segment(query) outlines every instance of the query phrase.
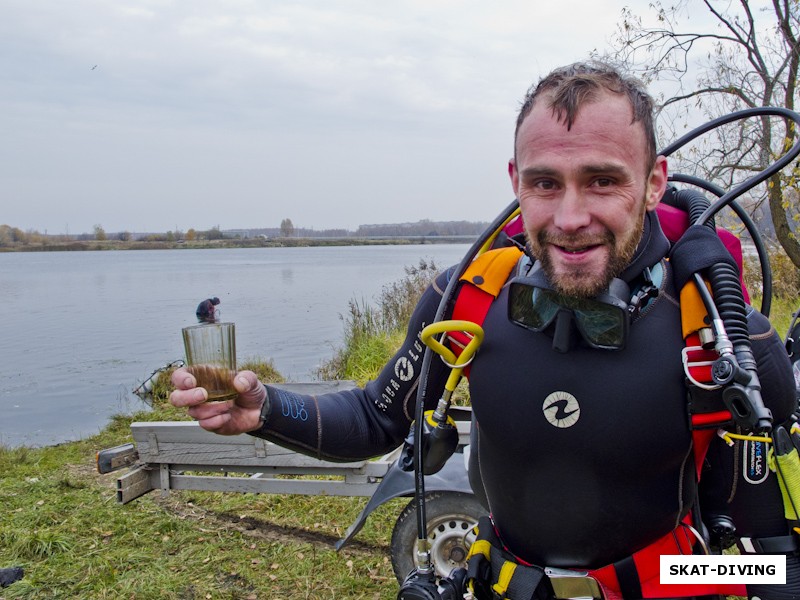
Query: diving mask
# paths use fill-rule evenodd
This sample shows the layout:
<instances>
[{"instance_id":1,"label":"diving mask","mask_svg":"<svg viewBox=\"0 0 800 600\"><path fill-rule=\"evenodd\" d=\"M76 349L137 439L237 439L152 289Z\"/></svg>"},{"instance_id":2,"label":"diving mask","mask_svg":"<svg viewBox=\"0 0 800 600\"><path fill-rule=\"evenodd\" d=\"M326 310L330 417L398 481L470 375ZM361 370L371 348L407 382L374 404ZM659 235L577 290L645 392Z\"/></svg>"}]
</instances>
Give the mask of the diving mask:
<instances>
[{"instance_id":1,"label":"diving mask","mask_svg":"<svg viewBox=\"0 0 800 600\"><path fill-rule=\"evenodd\" d=\"M535 268L531 275L514 277L510 283L508 309L508 318L514 324L536 332L541 332L553 327L553 348L560 352L567 352L570 347L573 324L587 345L596 349L621 350L625 347L630 323L630 313L629 309L630 291L628 285L620 279L613 279L606 291L591 298L567 296L553 289L541 269Z\"/></svg>"}]
</instances>

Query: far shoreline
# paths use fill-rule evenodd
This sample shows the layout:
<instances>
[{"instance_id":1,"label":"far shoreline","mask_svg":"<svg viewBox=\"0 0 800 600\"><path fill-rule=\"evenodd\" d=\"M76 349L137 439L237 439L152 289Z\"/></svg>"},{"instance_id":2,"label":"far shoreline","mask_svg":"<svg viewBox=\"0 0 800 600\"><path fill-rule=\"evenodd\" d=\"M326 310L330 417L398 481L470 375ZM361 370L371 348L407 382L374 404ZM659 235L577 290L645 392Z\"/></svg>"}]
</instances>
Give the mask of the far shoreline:
<instances>
[{"instance_id":1,"label":"far shoreline","mask_svg":"<svg viewBox=\"0 0 800 600\"><path fill-rule=\"evenodd\" d=\"M135 240L122 241L118 240L77 240L53 242L47 241L36 243L20 243L0 248L0 253L19 252L107 251L185 249L250 248L303 247L393 245L469 244L476 240L478 236L409 236L405 237L347 237L337 238L293 237L258 238L234 238L211 240L189 240L167 241Z\"/></svg>"}]
</instances>

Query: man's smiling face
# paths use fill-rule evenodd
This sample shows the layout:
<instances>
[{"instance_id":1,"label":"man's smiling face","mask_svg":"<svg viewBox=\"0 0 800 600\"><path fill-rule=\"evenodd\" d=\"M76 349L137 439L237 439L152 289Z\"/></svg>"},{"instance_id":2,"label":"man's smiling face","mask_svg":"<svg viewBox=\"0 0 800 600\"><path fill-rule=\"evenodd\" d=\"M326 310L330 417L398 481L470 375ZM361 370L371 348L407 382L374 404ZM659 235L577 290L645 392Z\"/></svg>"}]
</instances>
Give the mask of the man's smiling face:
<instances>
[{"instance_id":1,"label":"man's smiling face","mask_svg":"<svg viewBox=\"0 0 800 600\"><path fill-rule=\"evenodd\" d=\"M632 258L641 237L645 211L655 209L666 186L666 160L659 156L653 166L647 165L647 151L644 129L640 123L632 121L632 108L624 96L605 92L580 110L571 128L559 120L548 105L546 94L538 99L520 127L517 138L516 157L508 164L513 188L519 200L526 232L534 254L541 262L552 284L562 293L578 296L592 296L603 290L614 276L618 275Z\"/></svg>"}]
</instances>

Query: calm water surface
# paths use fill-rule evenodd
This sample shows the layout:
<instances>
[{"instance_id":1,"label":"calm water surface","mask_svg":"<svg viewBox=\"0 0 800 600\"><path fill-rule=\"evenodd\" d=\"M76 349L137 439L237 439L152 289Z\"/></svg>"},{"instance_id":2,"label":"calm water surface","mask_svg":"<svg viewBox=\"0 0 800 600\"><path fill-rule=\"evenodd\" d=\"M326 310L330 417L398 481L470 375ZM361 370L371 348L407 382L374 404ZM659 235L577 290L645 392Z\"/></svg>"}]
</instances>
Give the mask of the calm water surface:
<instances>
[{"instance_id":1,"label":"calm water surface","mask_svg":"<svg viewBox=\"0 0 800 600\"><path fill-rule=\"evenodd\" d=\"M142 409L143 403L130 391L158 367L183 356L180 328L197 322L194 313L199 300L218 295L222 320L236 322L238 359L269 358L290 381L311 380L317 366L332 355L342 338L343 326L340 316L346 313L349 299L373 301L382 288L404 276L404 267L418 264L420 259L433 260L440 269L458 262L469 247L463 244L401 246L32 253L0 253L0 286L4 310L3 339L0 348L0 444L40 446L78 439L99 432L112 414Z\"/></svg>"}]
</instances>

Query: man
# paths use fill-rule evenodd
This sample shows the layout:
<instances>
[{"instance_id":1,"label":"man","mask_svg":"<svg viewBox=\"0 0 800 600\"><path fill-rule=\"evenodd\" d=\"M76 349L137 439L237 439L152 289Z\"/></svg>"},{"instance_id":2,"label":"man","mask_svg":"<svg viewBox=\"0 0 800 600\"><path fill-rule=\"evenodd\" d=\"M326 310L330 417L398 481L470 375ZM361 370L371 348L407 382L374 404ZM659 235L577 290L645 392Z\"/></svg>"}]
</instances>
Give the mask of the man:
<instances>
[{"instance_id":1,"label":"man","mask_svg":"<svg viewBox=\"0 0 800 600\"><path fill-rule=\"evenodd\" d=\"M492 514L492 525L504 549L520 563L559 568L614 571L614 575L600 578L607 597L666 597L686 595L659 587L652 574L636 573L634 554L686 534L698 491L692 435L688 427L679 302L666 256L670 248L654 211L667 187L666 158L656 155L651 98L634 82L603 65L578 64L554 71L529 92L518 118L513 159L509 163L510 178L521 207L528 249L510 276L538 282L565 304L557 319L533 331L509 313L509 285L504 286L483 320L485 339L470 369L470 391L475 418L470 469L472 487ZM407 434L413 415L422 354L418 333L432 319L452 271L447 271L425 292L410 322L407 341L375 381L360 389L317 397L292 394L260 384L251 372L238 373L235 384L241 394L233 404L205 404L206 394L184 370L175 371L172 404L186 407L203 428L226 435L247 432L321 458L343 460L378 455L398 445ZM656 286L659 295L643 298L644 307L632 321L623 348L612 352L590 336L573 303L599 298L617 280L633 291ZM761 373L762 393L777 423L785 422L796 408L791 370L780 340L765 319L751 310L748 324ZM763 495L769 536L789 536L774 478ZM445 366L433 360L426 398L435 402L448 374ZM733 463L732 451L716 447L713 456L723 470ZM745 516L741 520L748 536L763 535ZM789 598L800 589L782 589L766 597ZM717 502L718 493L709 493L709 503L721 511L726 501ZM730 481L711 478L727 495ZM552 593L545 582L540 594Z\"/></svg>"},{"instance_id":2,"label":"man","mask_svg":"<svg viewBox=\"0 0 800 600\"><path fill-rule=\"evenodd\" d=\"M200 302L196 310L196 315L199 323L215 323L217 319L217 311L216 307L221 303L218 297L212 297L204 300Z\"/></svg>"}]
</instances>

